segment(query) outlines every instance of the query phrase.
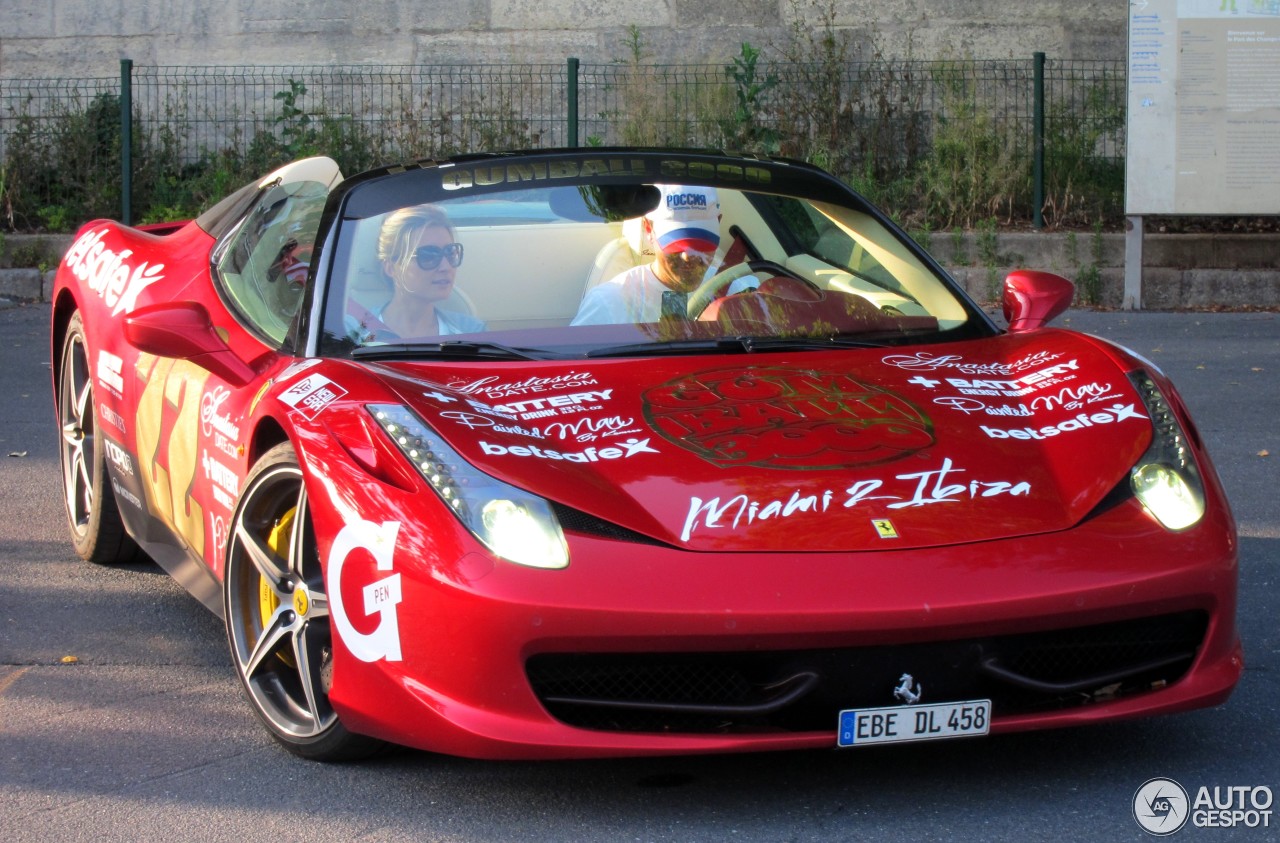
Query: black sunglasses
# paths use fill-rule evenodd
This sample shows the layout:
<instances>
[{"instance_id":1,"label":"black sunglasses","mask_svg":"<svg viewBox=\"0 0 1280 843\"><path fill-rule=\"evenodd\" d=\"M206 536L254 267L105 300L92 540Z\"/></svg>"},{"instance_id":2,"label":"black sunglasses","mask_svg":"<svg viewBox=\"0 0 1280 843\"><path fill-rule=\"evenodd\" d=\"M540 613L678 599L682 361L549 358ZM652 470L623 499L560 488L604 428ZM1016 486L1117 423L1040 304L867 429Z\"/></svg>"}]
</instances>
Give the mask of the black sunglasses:
<instances>
[{"instance_id":1,"label":"black sunglasses","mask_svg":"<svg viewBox=\"0 0 1280 843\"><path fill-rule=\"evenodd\" d=\"M450 265L456 268L462 263L464 250L461 243L454 242L443 247L431 246L421 247L414 251L413 255L419 267L425 270L432 270L438 267L443 259L448 261Z\"/></svg>"}]
</instances>

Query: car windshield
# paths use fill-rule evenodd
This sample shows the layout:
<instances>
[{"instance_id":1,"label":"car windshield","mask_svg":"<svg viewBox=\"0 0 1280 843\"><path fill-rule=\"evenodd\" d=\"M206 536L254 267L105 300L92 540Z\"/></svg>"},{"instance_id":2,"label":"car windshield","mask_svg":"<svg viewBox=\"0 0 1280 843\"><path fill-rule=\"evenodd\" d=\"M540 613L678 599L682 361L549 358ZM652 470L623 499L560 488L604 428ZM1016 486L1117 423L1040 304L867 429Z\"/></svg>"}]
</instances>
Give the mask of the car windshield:
<instances>
[{"instance_id":1,"label":"car windshield","mask_svg":"<svg viewBox=\"0 0 1280 843\"><path fill-rule=\"evenodd\" d=\"M799 179L778 164L696 166L680 159L617 155L600 157L593 179L582 176L591 159L521 159L480 166L430 168L382 175L348 187L341 206L327 275L319 353L359 357L501 355L511 359L628 356L897 343L973 337L992 330L980 312L908 237L862 199L829 178L806 168Z\"/></svg>"}]
</instances>

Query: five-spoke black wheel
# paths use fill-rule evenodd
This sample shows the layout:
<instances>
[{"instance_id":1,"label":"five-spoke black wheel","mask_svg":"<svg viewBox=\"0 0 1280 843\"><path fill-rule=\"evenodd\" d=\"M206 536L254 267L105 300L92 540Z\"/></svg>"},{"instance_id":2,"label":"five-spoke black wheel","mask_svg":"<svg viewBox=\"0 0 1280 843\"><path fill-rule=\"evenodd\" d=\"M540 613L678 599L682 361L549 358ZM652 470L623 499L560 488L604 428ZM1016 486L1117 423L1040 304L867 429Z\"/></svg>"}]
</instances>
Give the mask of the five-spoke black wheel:
<instances>
[{"instance_id":1,"label":"five-spoke black wheel","mask_svg":"<svg viewBox=\"0 0 1280 843\"><path fill-rule=\"evenodd\" d=\"M224 584L224 610L229 644L235 667L255 711L276 740L298 756L319 760L349 760L369 755L383 746L379 741L351 733L342 724L327 698L332 684L332 636L328 602L302 475L294 449L287 442L265 453L248 476L234 519L227 553Z\"/></svg>"}]
</instances>

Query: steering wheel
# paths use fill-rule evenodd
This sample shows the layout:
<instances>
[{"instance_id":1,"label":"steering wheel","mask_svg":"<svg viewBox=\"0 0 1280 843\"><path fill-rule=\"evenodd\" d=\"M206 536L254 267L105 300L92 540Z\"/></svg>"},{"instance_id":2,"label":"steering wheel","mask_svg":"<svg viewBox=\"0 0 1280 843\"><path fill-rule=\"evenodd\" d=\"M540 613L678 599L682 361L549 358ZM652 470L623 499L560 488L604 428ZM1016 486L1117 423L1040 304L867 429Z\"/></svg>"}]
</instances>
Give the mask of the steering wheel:
<instances>
[{"instance_id":1,"label":"steering wheel","mask_svg":"<svg viewBox=\"0 0 1280 843\"><path fill-rule=\"evenodd\" d=\"M690 293L687 300L687 314L690 319L696 319L722 291L738 278L759 272L767 272L774 276L781 276L799 281L820 294L822 289L812 281L798 276L792 271L777 262L769 260L752 260L742 262L729 267L704 280L699 287Z\"/></svg>"}]
</instances>

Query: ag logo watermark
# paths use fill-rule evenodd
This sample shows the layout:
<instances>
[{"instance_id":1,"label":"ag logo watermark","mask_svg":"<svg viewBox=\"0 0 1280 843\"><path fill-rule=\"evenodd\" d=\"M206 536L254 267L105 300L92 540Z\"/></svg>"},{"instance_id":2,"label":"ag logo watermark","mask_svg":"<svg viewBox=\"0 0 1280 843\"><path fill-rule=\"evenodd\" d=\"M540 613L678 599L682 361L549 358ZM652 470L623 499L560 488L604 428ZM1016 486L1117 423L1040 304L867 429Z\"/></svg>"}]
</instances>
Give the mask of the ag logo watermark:
<instances>
[{"instance_id":1,"label":"ag logo watermark","mask_svg":"<svg viewBox=\"0 0 1280 843\"><path fill-rule=\"evenodd\" d=\"M1153 778L1144 783L1136 792L1133 799L1133 815L1143 830L1153 835L1162 836L1173 834L1181 829L1187 821L1189 808L1187 793L1180 784L1169 778Z\"/></svg>"},{"instance_id":2,"label":"ag logo watermark","mask_svg":"<svg viewBox=\"0 0 1280 843\"><path fill-rule=\"evenodd\" d=\"M1193 797L1177 782L1168 778L1153 778L1144 783L1134 794L1132 809L1134 818L1143 830L1155 836L1168 836L1182 829L1189 821L1195 828L1270 828L1274 792L1267 786L1200 786Z\"/></svg>"}]
</instances>

